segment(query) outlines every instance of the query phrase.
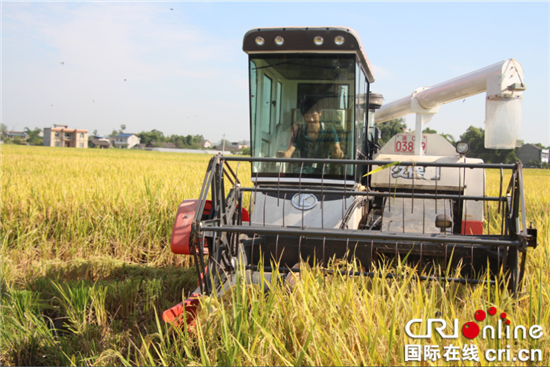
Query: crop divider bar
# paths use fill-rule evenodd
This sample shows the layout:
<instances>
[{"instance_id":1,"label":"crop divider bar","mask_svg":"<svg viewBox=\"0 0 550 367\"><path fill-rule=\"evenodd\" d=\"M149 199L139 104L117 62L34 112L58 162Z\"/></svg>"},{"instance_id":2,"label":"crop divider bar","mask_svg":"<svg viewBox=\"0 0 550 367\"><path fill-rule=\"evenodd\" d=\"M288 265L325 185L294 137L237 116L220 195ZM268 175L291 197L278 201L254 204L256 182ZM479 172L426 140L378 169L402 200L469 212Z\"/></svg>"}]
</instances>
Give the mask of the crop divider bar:
<instances>
[{"instance_id":1,"label":"crop divider bar","mask_svg":"<svg viewBox=\"0 0 550 367\"><path fill-rule=\"evenodd\" d=\"M225 175L225 179L226 177L230 182L233 185L235 185L235 183L231 177L228 172L225 168L224 166L223 171Z\"/></svg>"},{"instance_id":2,"label":"crop divider bar","mask_svg":"<svg viewBox=\"0 0 550 367\"><path fill-rule=\"evenodd\" d=\"M348 193L347 195L374 197L407 198L411 198L412 194L403 192L394 193L386 191L380 192L354 191L353 194ZM279 189L271 188L262 188L258 189L257 187L251 188L244 187L241 190L245 192L252 192L256 193L258 191L266 193L272 192L294 193L298 190L295 189L287 189L283 188ZM428 193L421 194L417 193L415 195L416 198L431 199L458 199L460 195L450 194L442 194L436 195ZM462 200L483 201L506 201L506 197L468 196L461 195ZM302 190L305 192L315 194L344 195L341 190L327 190L322 188L318 189L308 188Z\"/></svg>"},{"instance_id":3,"label":"crop divider bar","mask_svg":"<svg viewBox=\"0 0 550 367\"><path fill-rule=\"evenodd\" d=\"M225 166L230 173L233 178L233 179L236 184L240 184L240 180L239 180L237 175L238 171L238 167L237 169L237 173L234 172L232 168L229 164L227 160L222 157Z\"/></svg>"},{"instance_id":4,"label":"crop divider bar","mask_svg":"<svg viewBox=\"0 0 550 367\"><path fill-rule=\"evenodd\" d=\"M368 240L381 240L417 243L426 242L431 243L444 244L448 243L465 245L500 246L504 246L519 247L523 246L523 241L510 239L504 239L499 237L483 238L488 236L467 235L425 235L413 233L409 233L401 234L393 232L383 233L385 232L374 233L358 230L334 229L311 229L271 227L257 227L223 226L212 226L207 229L213 232L239 232L250 235L282 235L308 237L350 239L361 241Z\"/></svg>"},{"instance_id":5,"label":"crop divider bar","mask_svg":"<svg viewBox=\"0 0 550 367\"><path fill-rule=\"evenodd\" d=\"M390 273L370 272L337 271L328 269L320 269L321 272L330 275L336 274L341 275L356 276L375 277L387 279L404 279L410 277L411 280L420 281L432 281L453 282L461 284L484 284L495 285L497 281L490 280L467 278L456 278L432 276L404 275L398 275ZM280 273L299 273L303 270L299 268L277 267L249 265L245 267L247 270L258 271L258 268L268 272L272 272L276 270Z\"/></svg>"}]
</instances>

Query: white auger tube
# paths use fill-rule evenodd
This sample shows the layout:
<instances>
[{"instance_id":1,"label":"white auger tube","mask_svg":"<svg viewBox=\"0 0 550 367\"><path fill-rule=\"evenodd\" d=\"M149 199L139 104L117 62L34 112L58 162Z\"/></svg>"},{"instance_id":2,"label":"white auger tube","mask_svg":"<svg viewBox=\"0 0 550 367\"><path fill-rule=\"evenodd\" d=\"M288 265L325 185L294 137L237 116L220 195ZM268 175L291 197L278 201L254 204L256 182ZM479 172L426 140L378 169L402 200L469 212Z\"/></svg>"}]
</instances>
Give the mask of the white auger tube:
<instances>
[{"instance_id":1,"label":"white auger tube","mask_svg":"<svg viewBox=\"0 0 550 367\"><path fill-rule=\"evenodd\" d=\"M523 77L523 69L520 63L512 58L433 86L418 88L411 95L382 106L375 116L376 124L415 113L425 117L416 120L424 124L428 122L431 116L436 113L441 105L482 93L486 91L485 144L486 148L501 149L515 149L517 133L521 119L521 102L525 88Z\"/></svg>"}]
</instances>

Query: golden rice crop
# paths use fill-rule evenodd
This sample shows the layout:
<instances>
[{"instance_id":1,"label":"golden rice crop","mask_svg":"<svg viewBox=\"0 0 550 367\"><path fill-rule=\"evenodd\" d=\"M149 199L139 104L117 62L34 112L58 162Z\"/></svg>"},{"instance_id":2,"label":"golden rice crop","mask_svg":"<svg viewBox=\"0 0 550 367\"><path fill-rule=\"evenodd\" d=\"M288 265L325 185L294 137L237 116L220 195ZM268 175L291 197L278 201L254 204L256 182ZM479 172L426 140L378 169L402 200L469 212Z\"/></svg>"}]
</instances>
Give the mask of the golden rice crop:
<instances>
[{"instance_id":1,"label":"golden rice crop","mask_svg":"<svg viewBox=\"0 0 550 367\"><path fill-rule=\"evenodd\" d=\"M3 146L2 150L1 181L2 185L1 206L3 251L34 252L38 259L67 259L97 255L107 255L130 261L160 264L176 261L170 254L168 245L177 207L183 199L198 198L210 155L169 153L121 150L79 149L70 150L41 147ZM250 171L249 166L241 165L240 171Z\"/></svg>"},{"instance_id":2,"label":"golden rice crop","mask_svg":"<svg viewBox=\"0 0 550 367\"><path fill-rule=\"evenodd\" d=\"M228 296L205 298L193 332L183 329L173 329L158 320L160 312L176 303L196 286L196 276L186 257L170 254L169 239L177 207L181 200L198 197L210 155L204 155L117 150L71 149L3 145L1 152L1 256L0 363L23 365L111 365L115 364L222 365L404 365L404 345L419 342L410 340L404 335L404 325L412 318L429 318L440 312L442 318L470 321L477 309L494 306L508 313L513 325L543 325L543 339L516 341L511 348L542 349L543 360L534 364L550 365L550 254L549 245L550 171L525 170L526 217L538 228L539 247L528 251L527 273L522 293L516 299L498 287L446 284L437 282L393 281L376 278L325 276L317 269L305 269L293 289L273 282L267 294L257 287L240 284ZM499 170L487 171L487 195L497 195L500 187ZM250 174L250 166L240 164L239 179L246 181ZM479 349L495 348L494 342L478 339ZM411 275L414 270L398 264L394 272ZM491 225L500 221L493 207ZM448 341L436 339L429 341L444 346ZM469 341L459 338L461 347ZM465 362L474 366L487 363ZM497 366L512 362L495 362Z\"/></svg>"}]
</instances>

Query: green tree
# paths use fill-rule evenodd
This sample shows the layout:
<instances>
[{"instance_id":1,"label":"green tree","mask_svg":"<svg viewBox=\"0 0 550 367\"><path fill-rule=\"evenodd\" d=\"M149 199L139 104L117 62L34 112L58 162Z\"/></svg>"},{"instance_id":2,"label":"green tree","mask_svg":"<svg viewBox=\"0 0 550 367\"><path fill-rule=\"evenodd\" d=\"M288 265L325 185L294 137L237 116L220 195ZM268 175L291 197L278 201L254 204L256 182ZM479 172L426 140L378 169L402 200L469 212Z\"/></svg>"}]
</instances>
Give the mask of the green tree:
<instances>
[{"instance_id":1,"label":"green tree","mask_svg":"<svg viewBox=\"0 0 550 367\"><path fill-rule=\"evenodd\" d=\"M185 142L187 146L191 146L193 142L193 136L191 135L187 135L185 138Z\"/></svg>"},{"instance_id":2,"label":"green tree","mask_svg":"<svg viewBox=\"0 0 550 367\"><path fill-rule=\"evenodd\" d=\"M203 135L186 135L188 136L181 135L177 135L173 134L166 138L167 141L175 144L177 148L200 149L200 143L203 139Z\"/></svg>"},{"instance_id":3,"label":"green tree","mask_svg":"<svg viewBox=\"0 0 550 367\"><path fill-rule=\"evenodd\" d=\"M178 135L171 135L169 139L170 142L175 143L173 144L177 147L176 148L182 149L186 148L186 145L184 139L182 139L182 137Z\"/></svg>"},{"instance_id":4,"label":"green tree","mask_svg":"<svg viewBox=\"0 0 550 367\"><path fill-rule=\"evenodd\" d=\"M154 129L148 132L141 132L137 134L136 134L140 139L140 143L142 144L146 144L146 145L152 142L160 143L165 142L167 142L167 139L161 131Z\"/></svg>"},{"instance_id":5,"label":"green tree","mask_svg":"<svg viewBox=\"0 0 550 367\"><path fill-rule=\"evenodd\" d=\"M43 143L43 138L38 135L41 133L41 129L37 128L33 130L32 130L25 126L24 130L25 132L28 136L27 142L32 145L42 145Z\"/></svg>"},{"instance_id":6,"label":"green tree","mask_svg":"<svg viewBox=\"0 0 550 367\"><path fill-rule=\"evenodd\" d=\"M5 124L1 123L0 124L0 141L2 141L6 143L8 139L9 139L8 145L10 142L11 144L11 138L10 140L7 136L7 127Z\"/></svg>"},{"instance_id":7,"label":"green tree","mask_svg":"<svg viewBox=\"0 0 550 367\"><path fill-rule=\"evenodd\" d=\"M437 134L437 131L429 128L428 126L427 128L422 131L422 133L431 134Z\"/></svg>"},{"instance_id":8,"label":"green tree","mask_svg":"<svg viewBox=\"0 0 550 367\"><path fill-rule=\"evenodd\" d=\"M403 130L407 128L404 118L397 118L399 119L394 119L383 123L377 126L381 132L381 136L380 143L382 146L386 143L395 135L402 132Z\"/></svg>"}]
</instances>

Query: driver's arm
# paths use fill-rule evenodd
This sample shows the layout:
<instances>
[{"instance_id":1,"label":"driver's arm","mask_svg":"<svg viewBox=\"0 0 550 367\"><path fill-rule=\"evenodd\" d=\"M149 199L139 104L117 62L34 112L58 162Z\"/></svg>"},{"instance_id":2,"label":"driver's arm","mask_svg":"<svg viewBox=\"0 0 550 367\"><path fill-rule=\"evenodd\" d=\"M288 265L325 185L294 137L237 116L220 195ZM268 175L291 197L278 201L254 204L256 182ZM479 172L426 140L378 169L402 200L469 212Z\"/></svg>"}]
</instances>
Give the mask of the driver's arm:
<instances>
[{"instance_id":1,"label":"driver's arm","mask_svg":"<svg viewBox=\"0 0 550 367\"><path fill-rule=\"evenodd\" d=\"M341 149L340 144L339 142L335 142L333 146L333 151L331 155L332 158L336 159L340 159L344 158L344 153Z\"/></svg>"},{"instance_id":2,"label":"driver's arm","mask_svg":"<svg viewBox=\"0 0 550 367\"><path fill-rule=\"evenodd\" d=\"M289 145L289 146L285 152L281 151L277 152L277 157L280 158L291 158L292 156L292 155L296 149L296 148L292 142Z\"/></svg>"},{"instance_id":3,"label":"driver's arm","mask_svg":"<svg viewBox=\"0 0 550 367\"><path fill-rule=\"evenodd\" d=\"M292 133L292 137L289 143L286 151L279 151L276 153L276 157L281 158L291 158L296 149L295 142L298 132L298 128L295 124L292 128L293 129Z\"/></svg>"}]
</instances>

